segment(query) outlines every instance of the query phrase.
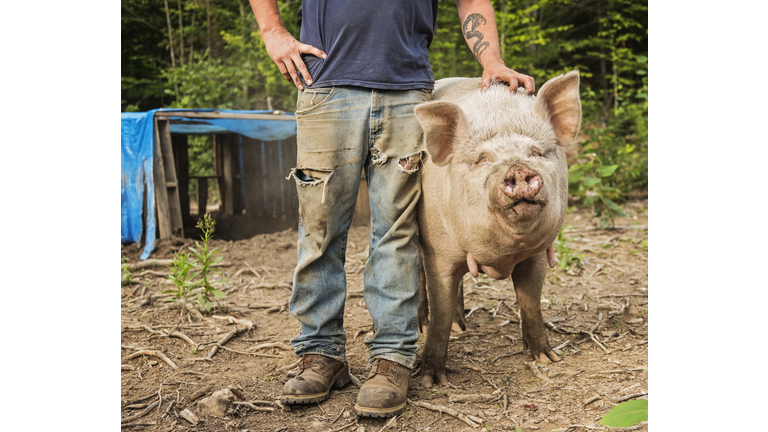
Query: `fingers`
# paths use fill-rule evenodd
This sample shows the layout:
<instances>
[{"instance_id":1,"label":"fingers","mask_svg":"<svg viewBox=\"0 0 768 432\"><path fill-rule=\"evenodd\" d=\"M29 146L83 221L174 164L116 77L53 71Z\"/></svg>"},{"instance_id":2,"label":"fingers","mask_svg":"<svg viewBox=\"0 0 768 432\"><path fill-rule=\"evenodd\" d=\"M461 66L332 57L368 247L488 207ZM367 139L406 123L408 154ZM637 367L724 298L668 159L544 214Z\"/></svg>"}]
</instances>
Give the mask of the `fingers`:
<instances>
[{"instance_id":1,"label":"fingers","mask_svg":"<svg viewBox=\"0 0 768 432\"><path fill-rule=\"evenodd\" d=\"M481 89L486 90L494 82L507 82L510 88L510 92L516 92L519 87L524 87L526 95L533 95L535 91L535 83L533 77L515 72L514 70L506 68L506 70L498 73L493 73L483 74L481 85Z\"/></svg>"},{"instance_id":2,"label":"fingers","mask_svg":"<svg viewBox=\"0 0 768 432\"><path fill-rule=\"evenodd\" d=\"M530 76L521 74L518 74L518 78L522 83L525 89L525 94L532 95L534 94L535 90L535 85L534 78Z\"/></svg>"},{"instance_id":3,"label":"fingers","mask_svg":"<svg viewBox=\"0 0 768 432\"><path fill-rule=\"evenodd\" d=\"M317 48L307 44L300 43L299 48L299 52L302 53L311 54L321 58L324 59L326 58L326 53Z\"/></svg>"},{"instance_id":4,"label":"fingers","mask_svg":"<svg viewBox=\"0 0 768 432\"><path fill-rule=\"evenodd\" d=\"M303 85L295 68L292 60L284 61L284 64L290 77L290 79L299 90L303 90Z\"/></svg>"}]
</instances>

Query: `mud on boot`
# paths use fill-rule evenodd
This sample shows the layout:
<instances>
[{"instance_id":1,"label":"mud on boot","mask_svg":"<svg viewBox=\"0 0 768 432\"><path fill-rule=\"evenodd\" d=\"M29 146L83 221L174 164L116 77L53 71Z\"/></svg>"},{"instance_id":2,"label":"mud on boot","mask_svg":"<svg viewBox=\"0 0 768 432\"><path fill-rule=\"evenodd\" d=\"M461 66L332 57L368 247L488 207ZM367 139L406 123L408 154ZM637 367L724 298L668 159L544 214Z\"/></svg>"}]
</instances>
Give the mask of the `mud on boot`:
<instances>
[{"instance_id":1,"label":"mud on boot","mask_svg":"<svg viewBox=\"0 0 768 432\"><path fill-rule=\"evenodd\" d=\"M350 380L348 369L348 365L328 357L316 354L303 355L299 374L287 382L282 390L281 402L288 404L302 404L319 402L327 399L331 388L340 388L346 385Z\"/></svg>"},{"instance_id":2,"label":"mud on boot","mask_svg":"<svg viewBox=\"0 0 768 432\"><path fill-rule=\"evenodd\" d=\"M371 371L366 381L360 389L354 410L358 416L369 417L392 417L405 409L407 393L411 370L397 363L381 358L376 358L372 365Z\"/></svg>"}]
</instances>

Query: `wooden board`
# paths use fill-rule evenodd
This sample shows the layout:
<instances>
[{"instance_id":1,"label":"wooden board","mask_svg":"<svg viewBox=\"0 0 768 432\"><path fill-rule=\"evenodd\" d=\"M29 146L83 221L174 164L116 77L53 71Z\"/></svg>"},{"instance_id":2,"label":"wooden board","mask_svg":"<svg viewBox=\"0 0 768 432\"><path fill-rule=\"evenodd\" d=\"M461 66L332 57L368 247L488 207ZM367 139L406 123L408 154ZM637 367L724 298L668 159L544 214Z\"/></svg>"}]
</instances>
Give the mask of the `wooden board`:
<instances>
[{"instance_id":1,"label":"wooden board","mask_svg":"<svg viewBox=\"0 0 768 432\"><path fill-rule=\"evenodd\" d=\"M173 235L177 235L184 236L183 223L179 193L175 159L173 153L169 121L166 119L157 119L156 124L159 135L160 149L162 153L162 159L164 163L164 175L167 191L167 198L169 214L171 223L171 231Z\"/></svg>"},{"instance_id":2,"label":"wooden board","mask_svg":"<svg viewBox=\"0 0 768 432\"><path fill-rule=\"evenodd\" d=\"M154 124L153 155L153 178L155 189L155 195L159 238L163 239L171 237L172 231L172 226L170 212L168 204L168 196L167 192L164 160L160 142L161 140L157 117L153 119Z\"/></svg>"}]
</instances>

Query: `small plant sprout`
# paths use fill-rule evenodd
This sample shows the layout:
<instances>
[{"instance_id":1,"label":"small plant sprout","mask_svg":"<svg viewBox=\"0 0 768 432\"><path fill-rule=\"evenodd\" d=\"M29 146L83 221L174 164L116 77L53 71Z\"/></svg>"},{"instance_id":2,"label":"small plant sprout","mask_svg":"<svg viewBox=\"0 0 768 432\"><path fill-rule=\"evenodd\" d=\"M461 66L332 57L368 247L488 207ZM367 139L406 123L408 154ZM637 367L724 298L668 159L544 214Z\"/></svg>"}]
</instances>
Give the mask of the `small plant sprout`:
<instances>
[{"instance_id":1,"label":"small plant sprout","mask_svg":"<svg viewBox=\"0 0 768 432\"><path fill-rule=\"evenodd\" d=\"M121 256L121 286L129 285L134 283L134 282L130 268L132 267L130 265L125 263L126 258Z\"/></svg>"},{"instance_id":2,"label":"small plant sprout","mask_svg":"<svg viewBox=\"0 0 768 432\"><path fill-rule=\"evenodd\" d=\"M558 270L563 271L574 269L579 270L584 268L585 264L582 259L583 259L584 255L578 254L566 244L571 240L565 237L564 231L572 228L572 226L563 226L558 234L557 240L554 242Z\"/></svg>"},{"instance_id":3,"label":"small plant sprout","mask_svg":"<svg viewBox=\"0 0 768 432\"><path fill-rule=\"evenodd\" d=\"M210 312L212 305L211 300L218 302L217 298L225 298L227 294L214 288L208 278L217 273L223 276L220 269L212 268L212 265L221 261L223 257L213 257L219 251L211 248L209 243L214 231L215 221L206 213L203 219L199 220L196 226L201 229L203 233L201 237L202 247L198 241L194 241L197 247L190 247L191 255L184 253L176 253L174 259L169 266L172 274L167 277L175 284L175 289L163 291L185 302L192 293L197 291L196 301Z\"/></svg>"}]
</instances>

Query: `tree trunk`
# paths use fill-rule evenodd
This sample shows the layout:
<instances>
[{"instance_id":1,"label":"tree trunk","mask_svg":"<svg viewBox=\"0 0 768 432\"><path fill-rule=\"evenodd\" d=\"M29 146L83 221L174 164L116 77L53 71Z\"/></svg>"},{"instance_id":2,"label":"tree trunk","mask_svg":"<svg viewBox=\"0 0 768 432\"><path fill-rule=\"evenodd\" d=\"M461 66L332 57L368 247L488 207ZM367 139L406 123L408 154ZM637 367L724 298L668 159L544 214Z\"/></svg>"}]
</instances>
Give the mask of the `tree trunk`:
<instances>
[{"instance_id":1,"label":"tree trunk","mask_svg":"<svg viewBox=\"0 0 768 432\"><path fill-rule=\"evenodd\" d=\"M170 20L169 11L167 0L164 0L166 18L167 20L168 32L171 61L172 67L175 68L175 59L173 47L172 28Z\"/></svg>"},{"instance_id":2,"label":"tree trunk","mask_svg":"<svg viewBox=\"0 0 768 432\"><path fill-rule=\"evenodd\" d=\"M189 59L189 63L190 69L192 66L193 57L194 49L194 36L193 34L190 38ZM195 15L196 15L193 10L192 17L192 21L191 26L193 30L195 27Z\"/></svg>"},{"instance_id":3,"label":"tree trunk","mask_svg":"<svg viewBox=\"0 0 768 432\"><path fill-rule=\"evenodd\" d=\"M600 54L600 84L603 94L603 110L606 114L610 103L610 95L608 91L607 78L607 70L605 56L605 51L601 41L597 43L601 43L599 50ZM601 4L599 1L597 4L598 32L602 33L604 28L602 23L603 13Z\"/></svg>"},{"instance_id":4,"label":"tree trunk","mask_svg":"<svg viewBox=\"0 0 768 432\"><path fill-rule=\"evenodd\" d=\"M176 69L175 68L175 60L173 47L172 32L172 28L170 20L169 10L167 0L164 0L165 10L168 28L169 45L171 58L172 68ZM179 97L179 93L178 84L174 83L175 90L176 100L178 103Z\"/></svg>"},{"instance_id":5,"label":"tree trunk","mask_svg":"<svg viewBox=\"0 0 768 432\"><path fill-rule=\"evenodd\" d=\"M210 55L211 49L211 20L209 4L209 0L206 0L206 4L207 26L207 47L209 55Z\"/></svg>"},{"instance_id":6,"label":"tree trunk","mask_svg":"<svg viewBox=\"0 0 768 432\"><path fill-rule=\"evenodd\" d=\"M184 62L184 56L183 33L182 14L181 1L177 0L178 7L179 13L179 25L180 33L179 37L180 41L180 61L183 66Z\"/></svg>"}]
</instances>

